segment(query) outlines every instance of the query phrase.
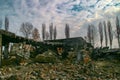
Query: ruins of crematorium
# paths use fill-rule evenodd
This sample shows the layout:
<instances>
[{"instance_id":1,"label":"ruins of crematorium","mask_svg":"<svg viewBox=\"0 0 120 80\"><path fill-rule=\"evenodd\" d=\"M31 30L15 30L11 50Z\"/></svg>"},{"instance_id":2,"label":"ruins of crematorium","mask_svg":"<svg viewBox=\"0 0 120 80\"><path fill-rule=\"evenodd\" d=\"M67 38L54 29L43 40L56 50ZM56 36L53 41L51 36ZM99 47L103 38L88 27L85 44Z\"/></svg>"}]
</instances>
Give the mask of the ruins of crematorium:
<instances>
[{"instance_id":1,"label":"ruins of crematorium","mask_svg":"<svg viewBox=\"0 0 120 80\"><path fill-rule=\"evenodd\" d=\"M78 51L84 48L90 47L88 48L93 48L93 46L89 43L88 43L81 37L75 37L73 38L61 39L51 40L47 40L43 42L48 45L49 45L49 49L56 51L57 51L58 55L63 55L61 54L66 55L67 55L69 51Z\"/></svg>"},{"instance_id":2,"label":"ruins of crematorium","mask_svg":"<svg viewBox=\"0 0 120 80\"><path fill-rule=\"evenodd\" d=\"M31 57L30 56L34 58L35 56L44 52L48 50L50 50L54 52L59 56L60 56L61 54L64 59L68 54L69 51L77 51L84 48L85 47L92 47L91 44L87 43L82 37L69 38L65 39L47 40L46 40L42 42L37 42L31 39L23 38L25 37L18 36L13 33L3 30L0 30L0 65L2 65L2 59L7 59L11 56L14 55L18 55L27 59L27 58ZM3 48L4 45L4 50Z\"/></svg>"}]
</instances>

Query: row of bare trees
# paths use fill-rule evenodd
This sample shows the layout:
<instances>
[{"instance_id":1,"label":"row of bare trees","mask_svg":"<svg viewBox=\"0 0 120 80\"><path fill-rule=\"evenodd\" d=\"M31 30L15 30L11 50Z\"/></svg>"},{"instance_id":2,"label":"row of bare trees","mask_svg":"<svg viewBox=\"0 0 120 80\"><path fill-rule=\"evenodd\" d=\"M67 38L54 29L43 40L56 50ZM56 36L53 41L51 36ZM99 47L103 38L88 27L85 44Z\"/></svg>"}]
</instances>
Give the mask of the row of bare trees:
<instances>
[{"instance_id":1,"label":"row of bare trees","mask_svg":"<svg viewBox=\"0 0 120 80\"><path fill-rule=\"evenodd\" d=\"M40 40L40 36L39 31L37 28L34 28L33 24L29 22L24 22L21 24L20 31L24 36L26 38L30 38L31 37L36 41ZM55 25L53 28L53 24L52 22L49 26L49 31L50 32L46 31L46 26L43 22L42 27L42 39L45 40L49 40L47 39L52 40L54 39L55 40L57 36L57 29ZM69 24L66 24L65 27L65 37L68 38L70 37L70 31ZM8 31L9 29L9 20L7 16L5 18L5 30ZM0 20L0 28L2 28L2 20Z\"/></svg>"},{"instance_id":2,"label":"row of bare trees","mask_svg":"<svg viewBox=\"0 0 120 80\"><path fill-rule=\"evenodd\" d=\"M109 41L110 48L112 48L113 34L112 26L110 21L107 21L107 24L104 20L103 24L102 22L99 22L98 27L101 47L103 47L103 40L105 40L105 46L107 47L108 45L108 39ZM33 39L37 41L40 40L40 36L39 31L38 29L33 27L32 23L26 22L24 23L22 23L21 26L20 30L24 36L24 37L29 38L32 36ZM44 24L42 24L42 36L43 40L49 40L47 39L53 40L53 39L55 40L57 36L57 30L55 25L53 28L53 24L52 22L49 26L49 31L46 31L46 25ZM90 42L93 46L95 45L96 31L95 26L91 24L91 25L88 26L88 30L87 34L88 42ZM116 18L116 28L115 35L117 39L119 47L120 47L120 28L118 16ZM65 36L66 38L70 38L70 29L69 24L66 24L65 27ZM8 17L5 17L5 30L8 31L9 29L9 21ZM0 20L0 27L2 27L2 20ZM105 39L104 38L105 36Z\"/></svg>"},{"instance_id":3,"label":"row of bare trees","mask_svg":"<svg viewBox=\"0 0 120 80\"><path fill-rule=\"evenodd\" d=\"M46 31L46 25L44 24L42 24L42 37L44 41L45 39L48 40L48 39L53 40L54 39L55 40L57 36L57 29L55 25L53 28L53 24L52 22L49 26L49 31L50 32ZM70 31L69 24L66 24L65 27L65 36L66 38L70 38Z\"/></svg>"},{"instance_id":4,"label":"row of bare trees","mask_svg":"<svg viewBox=\"0 0 120 80\"><path fill-rule=\"evenodd\" d=\"M31 35L32 37L35 41L39 39L40 37L39 30L36 28L33 29L33 25L31 23L28 22L22 23L20 30L20 32L23 32L21 33L25 36L23 37L30 38ZM46 25L44 24L42 24L42 39L44 40L48 40L50 36L50 40L54 39L52 38L56 39L57 32L56 27L56 25L53 30L53 23L51 23L49 29L49 34L47 30L46 32Z\"/></svg>"},{"instance_id":5,"label":"row of bare trees","mask_svg":"<svg viewBox=\"0 0 120 80\"><path fill-rule=\"evenodd\" d=\"M105 21L104 21L103 23L99 22L98 26L100 41L101 47L103 47L103 40L105 40L105 46L107 47L108 45L108 39L109 41L110 48L112 48L113 36L114 34L113 33L112 26L110 21L107 21L107 25ZM98 33L95 33L95 29L96 30L94 26L95 25L89 25L88 27L87 34L88 42L92 44L94 47L95 41L95 35ZM116 18L116 32L115 32L117 40L118 40L119 47L120 49L120 29L119 20L117 16ZM105 36L105 39L104 38Z\"/></svg>"},{"instance_id":6,"label":"row of bare trees","mask_svg":"<svg viewBox=\"0 0 120 80\"><path fill-rule=\"evenodd\" d=\"M49 40L47 39L53 40L54 39L55 40L57 36L57 32L56 25L53 29L53 23L51 23L49 27L49 31L50 32L46 31L46 26L43 22L42 27L42 36L43 40Z\"/></svg>"}]
</instances>

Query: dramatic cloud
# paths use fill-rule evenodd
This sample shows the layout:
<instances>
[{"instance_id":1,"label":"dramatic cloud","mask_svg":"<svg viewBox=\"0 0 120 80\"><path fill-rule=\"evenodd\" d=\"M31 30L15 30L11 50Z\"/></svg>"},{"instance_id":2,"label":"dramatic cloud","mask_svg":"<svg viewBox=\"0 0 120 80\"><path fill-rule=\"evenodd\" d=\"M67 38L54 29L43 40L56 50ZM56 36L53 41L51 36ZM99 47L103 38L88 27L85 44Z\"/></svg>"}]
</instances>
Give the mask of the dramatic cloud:
<instances>
[{"instance_id":1,"label":"dramatic cloud","mask_svg":"<svg viewBox=\"0 0 120 80\"><path fill-rule=\"evenodd\" d=\"M71 37L83 36L83 38L86 34L86 32L88 24L94 24L96 27L97 28L99 21L105 21L109 20L112 22L112 26L115 26L115 17L118 16L119 16L120 19L120 0L0 0L0 19L4 20L4 17L7 16L9 17L10 23L10 31L15 33L18 35L20 35L19 30L20 27L22 22L31 22L34 26L38 28L41 33L41 24L44 23L49 27L49 24L52 22L57 26L58 34L57 38L63 38L66 37L62 35L64 35L64 28L66 23L68 23L70 25L71 33ZM115 31L115 27L113 27L114 29Z\"/></svg>"}]
</instances>

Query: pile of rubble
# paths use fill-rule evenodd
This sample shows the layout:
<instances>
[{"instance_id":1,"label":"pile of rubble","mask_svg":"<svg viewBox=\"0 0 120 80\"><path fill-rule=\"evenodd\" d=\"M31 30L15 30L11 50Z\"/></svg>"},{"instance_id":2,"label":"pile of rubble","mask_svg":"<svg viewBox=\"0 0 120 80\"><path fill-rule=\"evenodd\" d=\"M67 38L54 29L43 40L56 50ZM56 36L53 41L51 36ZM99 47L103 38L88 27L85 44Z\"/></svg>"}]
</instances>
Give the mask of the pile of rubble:
<instances>
[{"instance_id":1,"label":"pile of rubble","mask_svg":"<svg viewBox=\"0 0 120 80\"><path fill-rule=\"evenodd\" d=\"M116 63L118 62L113 63L105 61L100 61L94 62L94 65L93 66L89 65L84 65L82 62L77 64L70 63L69 60L64 60L64 61L57 63L32 63L27 65L21 66L22 65L18 66L4 66L1 68L0 69L0 78L1 78L0 80L52 80L50 79L57 80L99 80L97 79L102 80L120 80L120 65Z\"/></svg>"},{"instance_id":2,"label":"pile of rubble","mask_svg":"<svg viewBox=\"0 0 120 80\"><path fill-rule=\"evenodd\" d=\"M8 64L9 62L9 65L5 66L4 65L1 69L0 67L0 80L120 80L120 64L117 63L120 62L115 60L107 61L106 60L100 61L91 61L90 63L86 63L86 64L82 61L76 63L75 61L77 61L76 56L74 53L74 52L69 53L68 58L66 59L61 59L63 60L58 59L57 55L53 52L49 50L43 53L44 54L39 54L33 59L29 58L29 54L28 53L26 57L25 55L27 54L21 54L23 53L23 49L15 48L12 53L13 53L9 60L4 61L4 63ZM13 65L13 63L16 64L17 62L17 65Z\"/></svg>"}]
</instances>

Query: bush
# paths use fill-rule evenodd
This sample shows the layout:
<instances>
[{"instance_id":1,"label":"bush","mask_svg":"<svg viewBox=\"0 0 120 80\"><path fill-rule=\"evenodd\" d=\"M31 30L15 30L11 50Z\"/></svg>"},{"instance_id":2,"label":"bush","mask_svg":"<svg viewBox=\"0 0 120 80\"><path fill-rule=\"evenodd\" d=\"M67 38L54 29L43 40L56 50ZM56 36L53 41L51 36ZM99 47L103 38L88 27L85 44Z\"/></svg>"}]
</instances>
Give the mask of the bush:
<instances>
[{"instance_id":1,"label":"bush","mask_svg":"<svg viewBox=\"0 0 120 80\"><path fill-rule=\"evenodd\" d=\"M57 62L57 60L55 56L48 56L38 55L34 60L35 62L46 63L53 63Z\"/></svg>"}]
</instances>

